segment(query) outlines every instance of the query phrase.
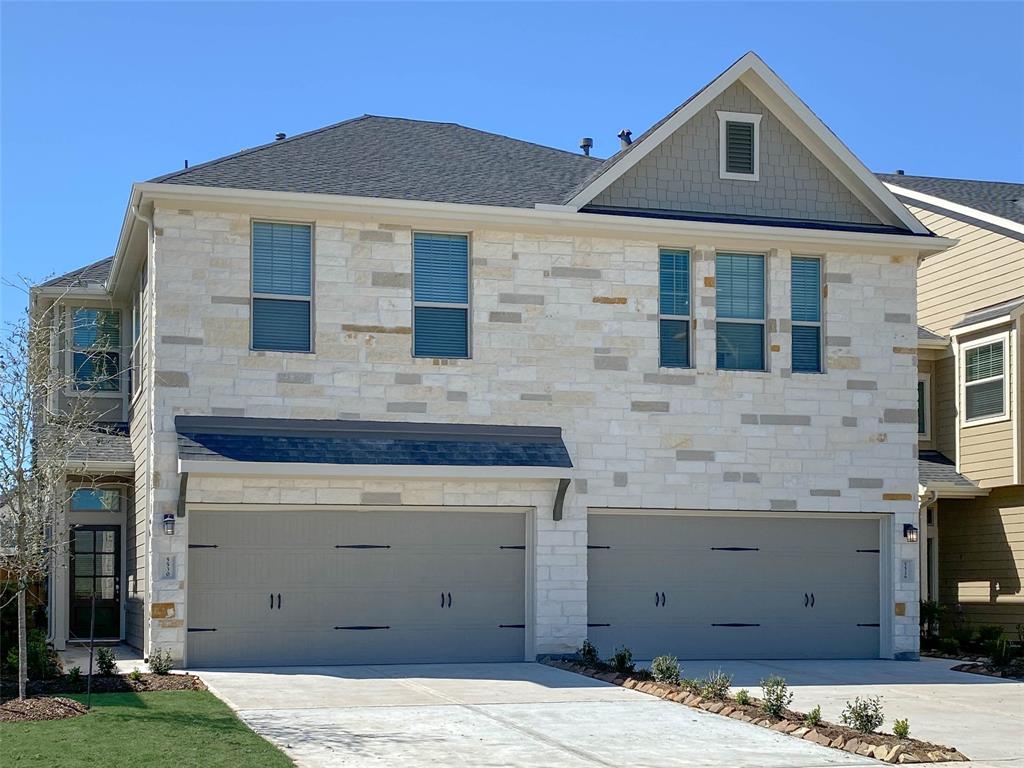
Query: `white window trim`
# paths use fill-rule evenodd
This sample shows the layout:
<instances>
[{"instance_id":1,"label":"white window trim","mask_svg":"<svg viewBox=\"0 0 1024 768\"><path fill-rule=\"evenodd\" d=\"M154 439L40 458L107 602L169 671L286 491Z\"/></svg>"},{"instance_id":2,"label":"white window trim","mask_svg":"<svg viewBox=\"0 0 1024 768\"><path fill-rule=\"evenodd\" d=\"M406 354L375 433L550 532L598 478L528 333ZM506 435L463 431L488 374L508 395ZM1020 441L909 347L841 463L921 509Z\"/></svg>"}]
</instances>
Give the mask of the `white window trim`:
<instances>
[{"instance_id":1,"label":"white window trim","mask_svg":"<svg viewBox=\"0 0 1024 768\"><path fill-rule=\"evenodd\" d=\"M316 241L317 233L315 221L259 218L251 218L249 229L249 267L250 278L249 347L251 352L278 354L315 354L315 343L316 334L315 313L316 265ZM253 231L256 223L269 224L283 224L309 227L311 240L310 245L310 291L308 296L285 294L263 293L254 291L254 240ZM307 350L289 350L257 348L254 343L254 303L255 299L262 299L284 301L306 301L309 307L309 344Z\"/></svg>"},{"instance_id":2,"label":"white window trim","mask_svg":"<svg viewBox=\"0 0 1024 768\"><path fill-rule=\"evenodd\" d=\"M658 326L659 348L659 368L664 368L668 370L688 370L694 368L694 330L692 321L694 296L693 287L693 253L691 248L666 248L659 248L659 303ZM686 315L667 314L661 312L660 295L660 257L663 251L668 251L677 253L686 252L688 264L688 282L687 286L690 314ZM685 321L687 325L687 356L688 364L684 366L666 366L661 359L661 320Z\"/></svg>"},{"instance_id":3,"label":"white window trim","mask_svg":"<svg viewBox=\"0 0 1024 768\"><path fill-rule=\"evenodd\" d=\"M819 375L826 373L825 364L826 357L824 328L825 306L826 297L824 288L825 272L824 258L820 256L800 254L791 254L790 261L790 315L792 327L810 327L817 328L819 340L819 350L818 371L796 371L792 364L792 352L793 344L791 333L790 340L790 367L793 375ZM819 321L797 321L792 318L793 311L792 284L792 262L794 258L818 260L819 266Z\"/></svg>"},{"instance_id":4,"label":"white window trim","mask_svg":"<svg viewBox=\"0 0 1024 768\"><path fill-rule=\"evenodd\" d=\"M763 300L764 304L763 319L722 317L718 316L716 306L715 321L715 370L730 373L744 372L749 373L770 373L771 367L770 352L771 348L768 330L768 317L770 309L769 293L770 287L769 282L770 278L769 257L768 253L736 251L716 251L714 255L716 268L715 275L715 296L717 304L717 293L719 289L717 269L717 256L721 254L730 255L761 256L763 260L764 280L763 279L764 291ZM760 325L762 329L762 347L763 365L762 369L736 368L718 368L717 361L718 327L719 323L734 324L747 324Z\"/></svg>"},{"instance_id":5,"label":"white window trim","mask_svg":"<svg viewBox=\"0 0 1024 768\"><path fill-rule=\"evenodd\" d=\"M958 371L958 386L962 411L960 422L963 427L972 427L1001 422L1010 420L1009 397L1009 373L1010 335L1009 330L1001 333L968 342L959 346L958 351L960 358L957 365ZM966 368L967 352L975 348L989 345L994 343L1001 343L1003 347L1003 372L998 376L993 376L971 382L972 385L988 382L998 379L1002 379L1003 408L1001 413L974 419L967 419L967 394L968 384L966 380Z\"/></svg>"},{"instance_id":6,"label":"white window trim","mask_svg":"<svg viewBox=\"0 0 1024 768\"><path fill-rule=\"evenodd\" d=\"M924 384L923 392L924 424L924 432L918 432L918 438L921 440L931 441L931 408L932 404L931 387L931 380L932 374L928 373L921 373L918 377L918 382ZM919 409L922 404L919 403Z\"/></svg>"},{"instance_id":7,"label":"white window trim","mask_svg":"<svg viewBox=\"0 0 1024 768\"><path fill-rule=\"evenodd\" d=\"M418 359L470 360L473 356L472 304L473 296L473 277L472 270L473 248L473 240L471 232L462 232L418 229L412 232L410 248L411 264L411 298L412 308L410 322L412 330L410 352L411 358ZM465 237L467 241L467 302L441 302L417 301L415 297L415 240L417 234L460 236ZM452 356L438 357L434 355L417 355L415 351L416 347L416 326L415 322L416 308L431 308L464 309L466 313L467 339L467 354L463 356Z\"/></svg>"},{"instance_id":8,"label":"white window trim","mask_svg":"<svg viewBox=\"0 0 1024 768\"><path fill-rule=\"evenodd\" d=\"M727 111L717 111L719 122L719 154L720 178L728 180L759 181L760 158L759 153L759 145L761 114L731 112ZM753 174L736 173L727 171L726 133L726 122L745 122L753 125L753 160L754 170Z\"/></svg>"}]
</instances>

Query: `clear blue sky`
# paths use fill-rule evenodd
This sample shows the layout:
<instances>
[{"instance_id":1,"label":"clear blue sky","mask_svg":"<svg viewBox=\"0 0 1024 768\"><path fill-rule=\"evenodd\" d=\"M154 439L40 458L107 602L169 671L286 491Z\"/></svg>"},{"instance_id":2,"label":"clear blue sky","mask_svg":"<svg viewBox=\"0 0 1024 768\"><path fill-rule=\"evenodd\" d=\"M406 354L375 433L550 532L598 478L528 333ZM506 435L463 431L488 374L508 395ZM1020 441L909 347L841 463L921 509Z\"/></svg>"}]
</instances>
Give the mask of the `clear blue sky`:
<instances>
[{"instance_id":1,"label":"clear blue sky","mask_svg":"<svg viewBox=\"0 0 1024 768\"><path fill-rule=\"evenodd\" d=\"M6 278L20 273L41 279L112 254L131 183L271 140L277 130L294 134L364 113L449 121L576 151L579 136L594 136L599 156L615 152L617 131L628 126L637 135L746 52L755 49L872 170L1024 182L1024 3L939 2L559 4L109 3L1 3L2 35L2 271ZM24 304L20 293L3 289L3 316L9 320Z\"/></svg>"}]
</instances>

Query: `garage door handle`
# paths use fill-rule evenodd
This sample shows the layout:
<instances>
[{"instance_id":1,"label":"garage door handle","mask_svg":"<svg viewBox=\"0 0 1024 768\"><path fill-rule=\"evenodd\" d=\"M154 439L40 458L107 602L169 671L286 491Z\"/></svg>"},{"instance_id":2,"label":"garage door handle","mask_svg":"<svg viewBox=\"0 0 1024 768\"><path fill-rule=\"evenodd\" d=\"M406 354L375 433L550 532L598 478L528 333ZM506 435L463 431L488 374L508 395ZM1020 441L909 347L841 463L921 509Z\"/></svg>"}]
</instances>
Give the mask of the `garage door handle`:
<instances>
[{"instance_id":1,"label":"garage door handle","mask_svg":"<svg viewBox=\"0 0 1024 768\"><path fill-rule=\"evenodd\" d=\"M815 602L815 598L814 593L811 593L810 598L810 605L813 609Z\"/></svg>"},{"instance_id":2,"label":"garage door handle","mask_svg":"<svg viewBox=\"0 0 1024 768\"><path fill-rule=\"evenodd\" d=\"M274 608L274 596L271 592L269 597L270 603L270 609L273 610Z\"/></svg>"},{"instance_id":3,"label":"garage door handle","mask_svg":"<svg viewBox=\"0 0 1024 768\"><path fill-rule=\"evenodd\" d=\"M452 603L452 597L450 592L448 592L447 595L447 604L449 608L451 607Z\"/></svg>"},{"instance_id":4,"label":"garage door handle","mask_svg":"<svg viewBox=\"0 0 1024 768\"><path fill-rule=\"evenodd\" d=\"M277 595L277 609L281 609L281 595L279 592Z\"/></svg>"},{"instance_id":5,"label":"garage door handle","mask_svg":"<svg viewBox=\"0 0 1024 768\"><path fill-rule=\"evenodd\" d=\"M661 595L661 603L662 607L664 607L666 603L666 597L664 592L662 592Z\"/></svg>"},{"instance_id":6,"label":"garage door handle","mask_svg":"<svg viewBox=\"0 0 1024 768\"><path fill-rule=\"evenodd\" d=\"M804 593L805 604L805 608L807 608L809 604L809 597L808 593Z\"/></svg>"}]
</instances>

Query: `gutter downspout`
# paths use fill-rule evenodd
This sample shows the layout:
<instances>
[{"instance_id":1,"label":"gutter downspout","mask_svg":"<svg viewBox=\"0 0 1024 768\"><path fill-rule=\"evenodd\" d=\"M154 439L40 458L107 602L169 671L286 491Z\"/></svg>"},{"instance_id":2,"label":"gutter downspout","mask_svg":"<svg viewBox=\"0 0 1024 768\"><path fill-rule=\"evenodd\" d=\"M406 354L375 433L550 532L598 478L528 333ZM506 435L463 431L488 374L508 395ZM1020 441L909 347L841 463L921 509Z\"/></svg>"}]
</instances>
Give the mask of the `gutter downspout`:
<instances>
[{"instance_id":1,"label":"gutter downspout","mask_svg":"<svg viewBox=\"0 0 1024 768\"><path fill-rule=\"evenodd\" d=\"M147 254L145 266L146 282L140 302L149 294L148 312L144 313L140 310L140 318L144 318L141 337L139 343L141 355L139 378L139 386L145 386L146 428L145 493L147 516L144 527L144 545L146 561L146 571L143 612L143 656L148 659L151 640L152 631L148 613L153 600L152 589L153 577L156 572L152 547L152 528L155 517L155 491L152 480L154 475L155 395L153 386L141 375L145 367L145 358L147 351L155 354L155 335L154 331L155 315L155 227L152 216L146 217L140 212L138 204L132 204L130 209L133 216L147 227ZM147 343L151 338L154 343Z\"/></svg>"}]
</instances>

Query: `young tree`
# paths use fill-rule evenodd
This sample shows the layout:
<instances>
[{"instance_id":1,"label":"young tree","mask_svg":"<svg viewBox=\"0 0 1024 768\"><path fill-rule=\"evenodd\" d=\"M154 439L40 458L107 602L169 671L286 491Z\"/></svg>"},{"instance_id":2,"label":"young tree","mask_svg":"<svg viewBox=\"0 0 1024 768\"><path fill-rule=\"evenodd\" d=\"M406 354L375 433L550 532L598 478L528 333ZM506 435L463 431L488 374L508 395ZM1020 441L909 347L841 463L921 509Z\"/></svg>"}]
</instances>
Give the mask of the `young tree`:
<instances>
[{"instance_id":1,"label":"young tree","mask_svg":"<svg viewBox=\"0 0 1024 768\"><path fill-rule=\"evenodd\" d=\"M18 695L24 699L28 677L26 593L57 564L63 562L61 555L67 550L68 536L67 526L60 526L68 496L68 474L76 469L74 459L77 451L86 444L93 421L87 398L65 396L74 389L74 372L64 371L58 361L62 335L60 303L56 302L51 307L29 310L22 319L7 326L0 338L0 537L0 568L8 580L0 602L18 601Z\"/></svg>"}]
</instances>

